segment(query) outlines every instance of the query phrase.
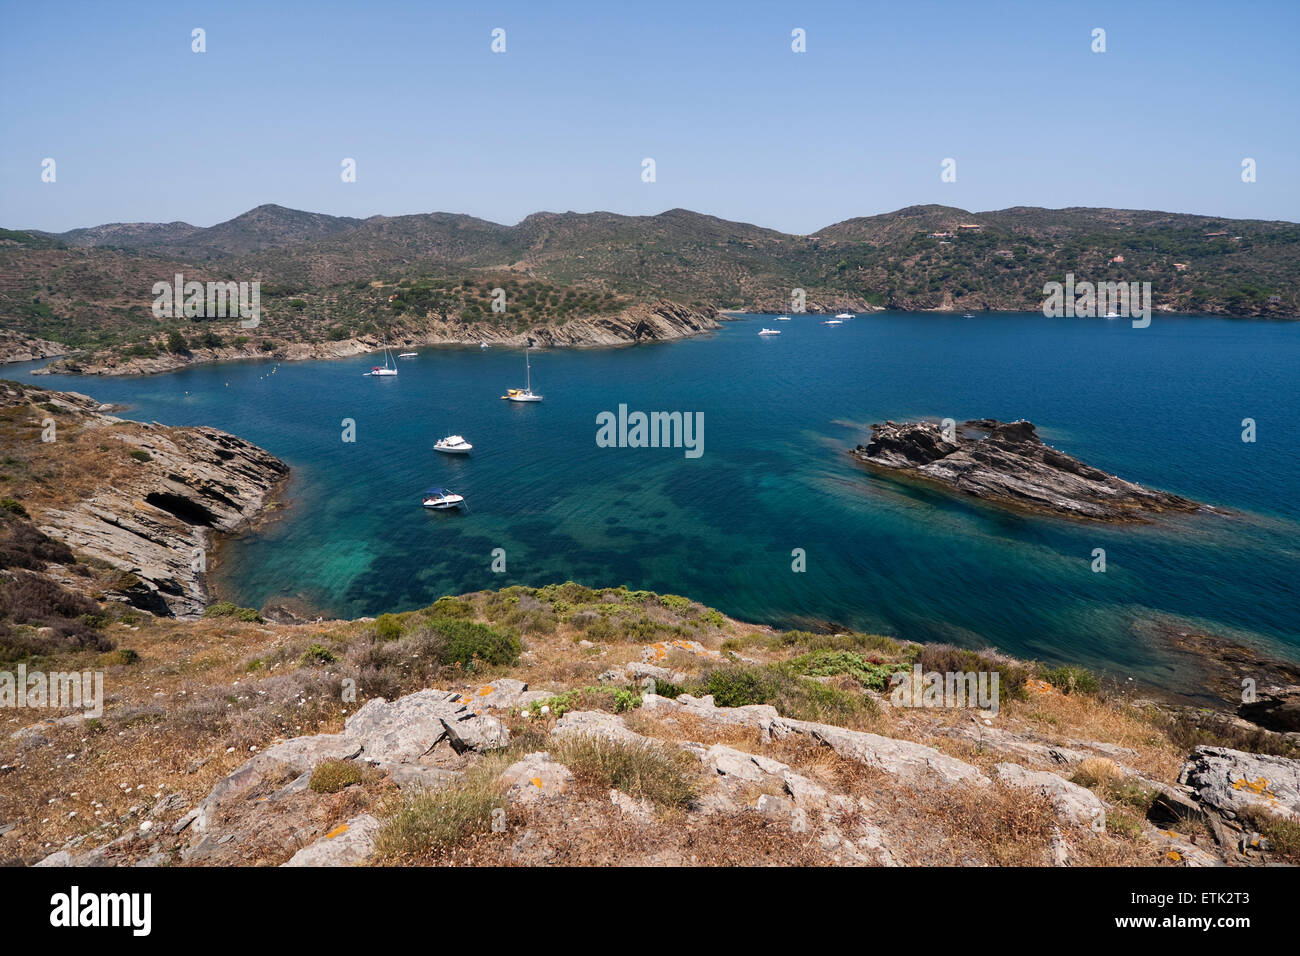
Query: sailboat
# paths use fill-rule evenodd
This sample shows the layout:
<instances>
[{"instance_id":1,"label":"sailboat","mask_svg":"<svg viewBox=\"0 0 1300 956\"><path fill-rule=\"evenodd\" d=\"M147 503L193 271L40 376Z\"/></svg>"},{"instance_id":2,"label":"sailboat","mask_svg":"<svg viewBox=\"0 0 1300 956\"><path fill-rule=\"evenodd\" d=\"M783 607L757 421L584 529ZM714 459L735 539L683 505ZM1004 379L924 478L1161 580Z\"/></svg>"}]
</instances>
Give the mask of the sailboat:
<instances>
[{"instance_id":1,"label":"sailboat","mask_svg":"<svg viewBox=\"0 0 1300 956\"><path fill-rule=\"evenodd\" d=\"M370 376L395 376L399 373L397 369L392 363L388 348L386 345L384 349L385 359L385 364L382 366L373 366L370 371L364 374Z\"/></svg>"},{"instance_id":2,"label":"sailboat","mask_svg":"<svg viewBox=\"0 0 1300 956\"><path fill-rule=\"evenodd\" d=\"M502 395L503 399L515 402L540 402L544 399L542 395L534 393L531 388L531 374L529 358L529 349L526 347L526 385L524 389L509 389L506 395Z\"/></svg>"}]
</instances>

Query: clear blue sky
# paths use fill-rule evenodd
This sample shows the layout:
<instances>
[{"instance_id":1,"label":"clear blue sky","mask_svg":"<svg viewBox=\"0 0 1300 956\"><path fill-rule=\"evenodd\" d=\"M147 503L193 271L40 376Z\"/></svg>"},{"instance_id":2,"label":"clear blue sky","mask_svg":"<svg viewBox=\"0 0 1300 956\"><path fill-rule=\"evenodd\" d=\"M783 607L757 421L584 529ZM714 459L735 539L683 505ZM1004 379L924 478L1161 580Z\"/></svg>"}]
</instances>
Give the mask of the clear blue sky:
<instances>
[{"instance_id":1,"label":"clear blue sky","mask_svg":"<svg viewBox=\"0 0 1300 956\"><path fill-rule=\"evenodd\" d=\"M113 221L184 221L209 226L265 202L344 216L452 210L510 224L539 209L651 214L676 206L796 232L917 203L938 202L980 211L1016 205L1137 207L1238 217L1300 220L1300 76L1294 44L1300 32L1300 2L1051 2L668 2L210 2L0 0L0 225L58 230ZM507 53L495 56L488 48L494 26L507 30ZM1106 28L1108 53L1090 52L1092 28ZM358 182L340 182L342 158L358 160ZM957 183L940 183L940 162L957 159ZM1258 161L1258 182L1241 183L1242 158ZM207 53L191 53L190 30L206 29ZM808 53L792 54L790 32L806 29ZM657 161L657 183L641 182L642 157ZM57 183L39 181L44 157L57 161Z\"/></svg>"}]
</instances>

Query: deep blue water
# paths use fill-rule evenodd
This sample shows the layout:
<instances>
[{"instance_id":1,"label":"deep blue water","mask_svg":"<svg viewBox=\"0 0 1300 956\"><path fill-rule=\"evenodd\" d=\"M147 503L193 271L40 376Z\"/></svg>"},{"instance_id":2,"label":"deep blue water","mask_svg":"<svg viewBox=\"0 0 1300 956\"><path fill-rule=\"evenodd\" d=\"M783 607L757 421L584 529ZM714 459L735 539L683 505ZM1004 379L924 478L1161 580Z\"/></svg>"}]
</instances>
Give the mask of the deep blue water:
<instances>
[{"instance_id":1,"label":"deep blue water","mask_svg":"<svg viewBox=\"0 0 1300 956\"><path fill-rule=\"evenodd\" d=\"M1294 439L1300 416L1300 324L1157 316L1147 330L1116 322L1006 315L973 318L885 313L825 327L817 317L743 319L706 338L624 349L533 352L534 383L546 402L526 406L499 401L504 388L523 384L521 351L424 348L391 379L363 378L370 357L324 362L206 366L163 376L123 379L44 377L32 381L130 405L127 416L177 425L214 424L258 443L294 466L288 507L280 518L225 545L214 582L221 597L254 607L292 595L326 613L352 616L425 606L444 593L569 580L685 594L742 619L788 625L819 619L919 640L945 640L1054 661L1079 662L1173 687L1181 679L1146 637L1153 619L1203 627L1300 659L1300 478ZM872 476L845 455L873 421L922 417L1031 419L1046 441L1107 471L1235 511L1112 528L1023 516ZM597 448L596 415L624 403L632 410L704 412L704 454L692 461L679 449ZM464 514L425 513L418 496L429 485L445 485L468 497ZM446 432L462 432L476 448L468 460L440 456L430 446ZM507 574L491 573L491 551L507 551ZM1089 568L1095 546L1107 549L1107 573ZM807 550L807 572L791 572L793 548ZM1243 443L1241 421L1257 421L1258 441ZM341 441L343 418L356 420L356 443ZM758 338L762 324L782 329L780 337Z\"/></svg>"}]
</instances>

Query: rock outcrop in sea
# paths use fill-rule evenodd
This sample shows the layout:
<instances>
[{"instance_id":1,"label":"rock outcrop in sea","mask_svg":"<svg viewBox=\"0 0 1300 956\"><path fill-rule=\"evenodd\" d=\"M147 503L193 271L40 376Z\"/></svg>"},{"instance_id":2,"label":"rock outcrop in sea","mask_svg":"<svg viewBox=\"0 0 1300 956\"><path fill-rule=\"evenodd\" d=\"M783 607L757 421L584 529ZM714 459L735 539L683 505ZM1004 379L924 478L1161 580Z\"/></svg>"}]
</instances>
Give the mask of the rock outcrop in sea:
<instances>
[{"instance_id":1,"label":"rock outcrop in sea","mask_svg":"<svg viewBox=\"0 0 1300 956\"><path fill-rule=\"evenodd\" d=\"M1166 492L1145 487L1104 472L1041 442L1032 423L1023 420L1009 423L986 419L970 420L945 431L938 422L872 424L872 440L851 452L859 461L884 471L923 479L984 500L1074 518L1114 522L1143 521L1158 513L1193 513L1203 508L1197 502Z\"/></svg>"}]
</instances>

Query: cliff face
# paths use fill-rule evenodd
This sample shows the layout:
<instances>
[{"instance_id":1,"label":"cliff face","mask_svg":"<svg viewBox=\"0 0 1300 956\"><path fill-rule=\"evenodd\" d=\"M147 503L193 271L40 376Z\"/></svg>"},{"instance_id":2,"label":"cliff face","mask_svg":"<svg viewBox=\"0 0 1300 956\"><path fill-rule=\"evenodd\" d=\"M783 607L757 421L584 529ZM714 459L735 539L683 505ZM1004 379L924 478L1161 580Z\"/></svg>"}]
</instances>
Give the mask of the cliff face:
<instances>
[{"instance_id":1,"label":"cliff face","mask_svg":"<svg viewBox=\"0 0 1300 956\"><path fill-rule=\"evenodd\" d=\"M181 354L167 352L151 357L133 357L123 360L101 354L82 361L68 358L36 371L32 374L128 375L162 373L191 365L227 361L273 358L282 361L342 358L376 351L386 346L399 349L423 346L456 345L478 346L481 342L504 347L608 347L678 339L714 331L726 317L713 307L695 308L664 300L629 307L615 315L587 317L531 327L522 331L507 330L488 323L467 323L452 319L429 319L423 328L397 332L389 342L369 335L336 341L304 342L275 342L274 351L264 351L261 337L242 346L231 345L215 348L196 348Z\"/></svg>"},{"instance_id":2,"label":"cliff face","mask_svg":"<svg viewBox=\"0 0 1300 956\"><path fill-rule=\"evenodd\" d=\"M40 459L57 455L59 494L46 495L37 487L28 489L23 502L38 530L119 572L119 584L109 596L159 614L187 617L200 615L207 603L205 572L214 534L239 530L264 512L275 489L289 472L288 465L253 444L211 427L176 428L125 421L105 413L98 404L84 396L7 383L0 387L0 408L31 407L33 429L46 420L55 421L57 440L45 444L33 435L28 465L34 472L46 464Z\"/></svg>"}]
</instances>

